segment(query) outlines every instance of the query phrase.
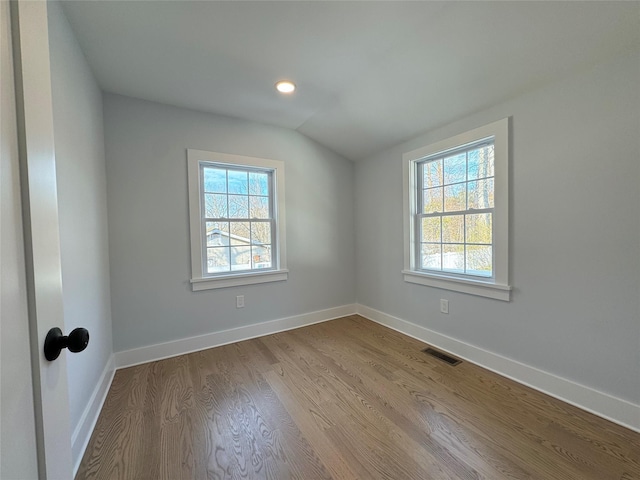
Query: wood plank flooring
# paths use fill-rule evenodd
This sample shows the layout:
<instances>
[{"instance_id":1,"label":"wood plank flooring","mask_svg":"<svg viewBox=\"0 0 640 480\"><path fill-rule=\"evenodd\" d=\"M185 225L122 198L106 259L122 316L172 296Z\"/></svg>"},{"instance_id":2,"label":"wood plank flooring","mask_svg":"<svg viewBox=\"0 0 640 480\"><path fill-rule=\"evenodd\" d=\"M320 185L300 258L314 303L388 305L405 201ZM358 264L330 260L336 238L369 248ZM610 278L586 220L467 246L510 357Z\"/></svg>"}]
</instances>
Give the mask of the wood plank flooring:
<instances>
[{"instance_id":1,"label":"wood plank flooring","mask_svg":"<svg viewBox=\"0 0 640 480\"><path fill-rule=\"evenodd\" d=\"M427 345L355 315L337 320L118 371L75 479L269 479L280 480L353 479L374 480L481 479L640 480L640 435L466 362L454 367L421 352Z\"/></svg>"}]
</instances>

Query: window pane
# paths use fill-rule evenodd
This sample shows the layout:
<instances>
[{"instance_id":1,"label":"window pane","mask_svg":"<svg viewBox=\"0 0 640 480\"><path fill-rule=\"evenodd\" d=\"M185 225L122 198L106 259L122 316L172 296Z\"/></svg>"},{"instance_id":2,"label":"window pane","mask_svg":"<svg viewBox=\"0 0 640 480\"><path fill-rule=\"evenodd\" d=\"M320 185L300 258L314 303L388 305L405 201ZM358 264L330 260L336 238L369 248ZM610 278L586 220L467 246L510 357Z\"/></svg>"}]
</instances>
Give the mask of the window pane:
<instances>
[{"instance_id":1,"label":"window pane","mask_svg":"<svg viewBox=\"0 0 640 480\"><path fill-rule=\"evenodd\" d=\"M423 188L427 188L434 187L442 185L443 182L442 177L443 179L442 159L431 161L423 164Z\"/></svg>"},{"instance_id":2,"label":"window pane","mask_svg":"<svg viewBox=\"0 0 640 480\"><path fill-rule=\"evenodd\" d=\"M228 195L229 203L229 218L248 218L249 208L249 197L242 195Z\"/></svg>"},{"instance_id":3,"label":"window pane","mask_svg":"<svg viewBox=\"0 0 640 480\"><path fill-rule=\"evenodd\" d=\"M269 198L260 196L249 196L249 218L258 218L265 219L270 217L269 206Z\"/></svg>"},{"instance_id":4,"label":"window pane","mask_svg":"<svg viewBox=\"0 0 640 480\"><path fill-rule=\"evenodd\" d=\"M250 246L250 231L249 222L230 222L230 245L243 245Z\"/></svg>"},{"instance_id":5,"label":"window pane","mask_svg":"<svg viewBox=\"0 0 640 480\"><path fill-rule=\"evenodd\" d=\"M482 209L487 208L493 208L494 204L494 178L468 182L468 208Z\"/></svg>"},{"instance_id":6,"label":"window pane","mask_svg":"<svg viewBox=\"0 0 640 480\"><path fill-rule=\"evenodd\" d=\"M466 210L466 186L463 182L463 184L452 185L450 186L444 187L444 211L446 212L459 211Z\"/></svg>"},{"instance_id":7,"label":"window pane","mask_svg":"<svg viewBox=\"0 0 640 480\"><path fill-rule=\"evenodd\" d=\"M494 177L495 175L494 149L494 144L486 146L481 155L481 159L480 166L481 164L480 172L481 176L488 177Z\"/></svg>"},{"instance_id":8,"label":"window pane","mask_svg":"<svg viewBox=\"0 0 640 480\"><path fill-rule=\"evenodd\" d=\"M229 254L229 247L216 247L214 248L207 248L207 273L214 273L225 272L230 270Z\"/></svg>"},{"instance_id":9,"label":"window pane","mask_svg":"<svg viewBox=\"0 0 640 480\"><path fill-rule=\"evenodd\" d=\"M205 194L205 214L206 218L226 218L228 214L227 209L227 196L224 194Z\"/></svg>"},{"instance_id":10,"label":"window pane","mask_svg":"<svg viewBox=\"0 0 640 480\"><path fill-rule=\"evenodd\" d=\"M467 152L467 180L474 180L478 178L479 174L480 153L480 149L474 149Z\"/></svg>"},{"instance_id":11,"label":"window pane","mask_svg":"<svg viewBox=\"0 0 640 480\"><path fill-rule=\"evenodd\" d=\"M480 214L466 215L466 242L471 243L492 244L492 213L487 213L485 214Z\"/></svg>"},{"instance_id":12,"label":"window pane","mask_svg":"<svg viewBox=\"0 0 640 480\"><path fill-rule=\"evenodd\" d=\"M429 217L422 219L422 242L441 242L441 217Z\"/></svg>"},{"instance_id":13,"label":"window pane","mask_svg":"<svg viewBox=\"0 0 640 480\"><path fill-rule=\"evenodd\" d=\"M204 188L205 192L218 193L227 193L226 182L226 169L214 168L208 167L204 167Z\"/></svg>"},{"instance_id":14,"label":"window pane","mask_svg":"<svg viewBox=\"0 0 640 480\"><path fill-rule=\"evenodd\" d=\"M464 268L465 264L464 259L464 245L448 245L444 244L443 247L443 270L444 270L456 273L464 273Z\"/></svg>"},{"instance_id":15,"label":"window pane","mask_svg":"<svg viewBox=\"0 0 640 480\"><path fill-rule=\"evenodd\" d=\"M252 243L265 244L271 244L271 222L251 222L251 237Z\"/></svg>"},{"instance_id":16,"label":"window pane","mask_svg":"<svg viewBox=\"0 0 640 480\"><path fill-rule=\"evenodd\" d=\"M229 246L229 224L226 222L206 222L206 243L207 247L222 246Z\"/></svg>"},{"instance_id":17,"label":"window pane","mask_svg":"<svg viewBox=\"0 0 640 480\"><path fill-rule=\"evenodd\" d=\"M265 173L253 172L249 172L249 193L252 195L256 195L269 196L269 175Z\"/></svg>"},{"instance_id":18,"label":"window pane","mask_svg":"<svg viewBox=\"0 0 640 480\"><path fill-rule=\"evenodd\" d=\"M441 245L437 244L422 244L421 247L422 252L421 259L422 263L420 268L427 269L435 269L440 270L442 265L441 260Z\"/></svg>"},{"instance_id":19,"label":"window pane","mask_svg":"<svg viewBox=\"0 0 640 480\"><path fill-rule=\"evenodd\" d=\"M466 156L464 152L444 158L444 185L448 184L466 181Z\"/></svg>"},{"instance_id":20,"label":"window pane","mask_svg":"<svg viewBox=\"0 0 640 480\"><path fill-rule=\"evenodd\" d=\"M464 243L464 215L456 215L454 216L442 216L442 241L445 243Z\"/></svg>"},{"instance_id":21,"label":"window pane","mask_svg":"<svg viewBox=\"0 0 640 480\"><path fill-rule=\"evenodd\" d=\"M244 171L228 170L228 192L234 194L248 194L248 172Z\"/></svg>"},{"instance_id":22,"label":"window pane","mask_svg":"<svg viewBox=\"0 0 640 480\"><path fill-rule=\"evenodd\" d=\"M251 269L251 247L247 246L233 246L230 248L231 252L231 271L243 270L247 270Z\"/></svg>"},{"instance_id":23,"label":"window pane","mask_svg":"<svg viewBox=\"0 0 640 480\"><path fill-rule=\"evenodd\" d=\"M442 187L435 188L423 191L423 203L424 201L423 213L443 212L443 191Z\"/></svg>"},{"instance_id":24,"label":"window pane","mask_svg":"<svg viewBox=\"0 0 640 480\"><path fill-rule=\"evenodd\" d=\"M492 246L471 246L467 246L467 261L466 268L468 274L486 276L490 277L492 274Z\"/></svg>"},{"instance_id":25,"label":"window pane","mask_svg":"<svg viewBox=\"0 0 640 480\"><path fill-rule=\"evenodd\" d=\"M252 264L255 269L271 268L272 264L271 257L271 245L253 245L252 248Z\"/></svg>"},{"instance_id":26,"label":"window pane","mask_svg":"<svg viewBox=\"0 0 640 480\"><path fill-rule=\"evenodd\" d=\"M468 151L468 178L469 180L494 176L494 145L489 145Z\"/></svg>"}]
</instances>

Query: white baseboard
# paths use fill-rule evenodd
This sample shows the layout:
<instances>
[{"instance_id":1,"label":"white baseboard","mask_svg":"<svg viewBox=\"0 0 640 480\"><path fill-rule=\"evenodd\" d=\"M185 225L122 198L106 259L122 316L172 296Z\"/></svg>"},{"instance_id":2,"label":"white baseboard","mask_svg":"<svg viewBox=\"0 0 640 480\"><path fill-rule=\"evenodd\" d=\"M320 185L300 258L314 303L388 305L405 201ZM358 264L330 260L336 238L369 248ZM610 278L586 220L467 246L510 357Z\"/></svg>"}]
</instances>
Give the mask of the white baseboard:
<instances>
[{"instance_id":1,"label":"white baseboard","mask_svg":"<svg viewBox=\"0 0 640 480\"><path fill-rule=\"evenodd\" d=\"M115 370L115 359L113 353L106 364L87 405L71 437L72 448L73 472L75 477L81 462L92 433L94 429L114 376Z\"/></svg>"},{"instance_id":2,"label":"white baseboard","mask_svg":"<svg viewBox=\"0 0 640 480\"><path fill-rule=\"evenodd\" d=\"M163 359L262 336L276 333L355 314L356 310L356 304L351 304L333 308L240 327L212 333L119 352L115 353L116 368L123 368L135 365Z\"/></svg>"},{"instance_id":3,"label":"white baseboard","mask_svg":"<svg viewBox=\"0 0 640 480\"><path fill-rule=\"evenodd\" d=\"M613 422L640 433L640 406L594 389L477 347L363 305L357 304L357 313L368 319L429 344L437 348L546 394Z\"/></svg>"}]
</instances>

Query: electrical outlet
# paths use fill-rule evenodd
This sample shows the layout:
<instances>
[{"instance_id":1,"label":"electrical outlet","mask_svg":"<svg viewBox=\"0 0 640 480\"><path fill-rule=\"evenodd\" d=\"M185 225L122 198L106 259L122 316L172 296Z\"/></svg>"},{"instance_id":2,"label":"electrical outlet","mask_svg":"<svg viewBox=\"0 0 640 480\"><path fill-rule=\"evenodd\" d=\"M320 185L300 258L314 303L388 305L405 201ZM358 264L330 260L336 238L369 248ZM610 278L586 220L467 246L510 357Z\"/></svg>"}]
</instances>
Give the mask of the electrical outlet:
<instances>
[{"instance_id":1,"label":"electrical outlet","mask_svg":"<svg viewBox=\"0 0 640 480\"><path fill-rule=\"evenodd\" d=\"M449 312L449 304L448 300L444 299L440 299L440 309L441 313L448 314Z\"/></svg>"},{"instance_id":2,"label":"electrical outlet","mask_svg":"<svg viewBox=\"0 0 640 480\"><path fill-rule=\"evenodd\" d=\"M238 308L242 308L245 306L244 299L244 295L238 295L236 298L236 307Z\"/></svg>"}]
</instances>

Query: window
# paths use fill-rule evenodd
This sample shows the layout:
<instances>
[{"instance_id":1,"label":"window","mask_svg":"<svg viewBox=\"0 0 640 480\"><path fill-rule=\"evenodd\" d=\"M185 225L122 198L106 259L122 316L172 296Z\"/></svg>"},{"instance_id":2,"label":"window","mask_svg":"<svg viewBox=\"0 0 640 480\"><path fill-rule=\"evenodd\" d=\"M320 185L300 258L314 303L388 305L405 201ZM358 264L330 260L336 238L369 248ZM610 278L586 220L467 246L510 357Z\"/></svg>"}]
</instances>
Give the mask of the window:
<instances>
[{"instance_id":1,"label":"window","mask_svg":"<svg viewBox=\"0 0 640 480\"><path fill-rule=\"evenodd\" d=\"M199 290L285 280L287 275L284 246L284 162L188 149L188 160L190 224L191 229L192 289Z\"/></svg>"},{"instance_id":2,"label":"window","mask_svg":"<svg viewBox=\"0 0 640 480\"><path fill-rule=\"evenodd\" d=\"M509 301L511 288L508 282L508 120L504 119L408 153L404 154L405 265L403 272L405 281Z\"/></svg>"}]
</instances>

